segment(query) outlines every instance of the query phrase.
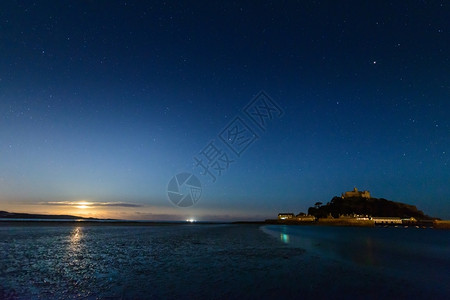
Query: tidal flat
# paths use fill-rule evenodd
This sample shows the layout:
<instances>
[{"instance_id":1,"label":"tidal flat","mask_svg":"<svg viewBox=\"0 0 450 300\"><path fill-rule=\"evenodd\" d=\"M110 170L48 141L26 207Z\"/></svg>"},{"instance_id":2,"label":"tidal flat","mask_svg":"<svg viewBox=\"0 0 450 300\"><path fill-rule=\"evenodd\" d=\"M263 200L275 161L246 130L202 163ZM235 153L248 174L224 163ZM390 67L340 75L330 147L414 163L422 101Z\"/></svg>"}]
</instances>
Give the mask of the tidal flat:
<instances>
[{"instance_id":1,"label":"tidal flat","mask_svg":"<svg viewBox=\"0 0 450 300\"><path fill-rule=\"evenodd\" d=\"M5 223L0 225L0 299L237 299L267 299L277 297L327 297L335 299L351 297L365 299L406 297L423 298L447 298L450 294L450 257L450 231L394 228L356 228L244 224L181 224L170 226L147 226L72 224L61 225L57 223L42 226L37 222L26 225Z\"/></svg>"}]
</instances>

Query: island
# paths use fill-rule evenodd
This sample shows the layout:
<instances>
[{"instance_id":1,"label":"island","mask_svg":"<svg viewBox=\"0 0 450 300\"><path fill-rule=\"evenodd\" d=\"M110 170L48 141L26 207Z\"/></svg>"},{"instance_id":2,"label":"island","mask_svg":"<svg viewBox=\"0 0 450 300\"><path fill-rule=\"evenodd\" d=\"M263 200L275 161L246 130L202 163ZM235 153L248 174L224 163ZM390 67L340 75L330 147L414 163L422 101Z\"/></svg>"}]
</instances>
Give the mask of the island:
<instances>
[{"instance_id":1,"label":"island","mask_svg":"<svg viewBox=\"0 0 450 300\"><path fill-rule=\"evenodd\" d=\"M340 197L335 196L325 205L321 202L316 202L314 206L309 208L307 214L302 212L296 215L293 213L279 213L277 219L268 219L265 223L274 224L310 224L340 226L366 226L370 227L379 226L402 226L407 227L411 226L427 228L445 228L450 229L450 221L441 220L427 215L423 212L419 210L413 205L393 201L382 198L375 198L371 196L369 191L360 191L355 187L353 190L342 193Z\"/></svg>"}]
</instances>

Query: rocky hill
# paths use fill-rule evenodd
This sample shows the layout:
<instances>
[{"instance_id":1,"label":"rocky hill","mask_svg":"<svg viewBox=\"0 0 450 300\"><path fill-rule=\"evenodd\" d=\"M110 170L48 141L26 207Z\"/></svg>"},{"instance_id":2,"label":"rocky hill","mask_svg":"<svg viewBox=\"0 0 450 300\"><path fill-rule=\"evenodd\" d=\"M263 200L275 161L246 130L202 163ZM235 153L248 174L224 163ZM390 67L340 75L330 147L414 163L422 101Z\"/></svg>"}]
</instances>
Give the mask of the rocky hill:
<instances>
[{"instance_id":1,"label":"rocky hill","mask_svg":"<svg viewBox=\"0 0 450 300\"><path fill-rule=\"evenodd\" d=\"M349 198L333 197L330 202L325 205L321 205L321 203L316 203L316 207L310 207L308 210L308 214L321 218L327 217L330 213L333 217L338 217L341 215L350 215L352 214L367 215L375 217L399 217L404 218L409 217L413 217L419 220L429 220L433 218L424 214L424 213L412 205L392 201L381 198L373 198L351 197Z\"/></svg>"}]
</instances>

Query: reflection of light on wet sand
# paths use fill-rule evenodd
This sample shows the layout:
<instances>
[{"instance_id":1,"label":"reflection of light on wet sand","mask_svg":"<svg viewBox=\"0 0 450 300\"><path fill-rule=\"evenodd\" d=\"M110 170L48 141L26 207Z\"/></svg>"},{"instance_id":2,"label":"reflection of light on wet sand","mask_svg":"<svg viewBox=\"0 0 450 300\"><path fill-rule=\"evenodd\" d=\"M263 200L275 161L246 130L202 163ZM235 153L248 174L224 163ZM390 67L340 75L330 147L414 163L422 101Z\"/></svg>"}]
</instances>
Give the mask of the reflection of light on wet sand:
<instances>
[{"instance_id":1,"label":"reflection of light on wet sand","mask_svg":"<svg viewBox=\"0 0 450 300\"><path fill-rule=\"evenodd\" d=\"M280 238L282 242L288 244L290 242L290 238L288 234L280 233Z\"/></svg>"},{"instance_id":2,"label":"reflection of light on wet sand","mask_svg":"<svg viewBox=\"0 0 450 300\"><path fill-rule=\"evenodd\" d=\"M81 240L83 235L82 231L82 227L75 227L70 234L69 247L68 252L72 252L72 254L76 254L76 253L80 252L82 246L81 244Z\"/></svg>"}]
</instances>

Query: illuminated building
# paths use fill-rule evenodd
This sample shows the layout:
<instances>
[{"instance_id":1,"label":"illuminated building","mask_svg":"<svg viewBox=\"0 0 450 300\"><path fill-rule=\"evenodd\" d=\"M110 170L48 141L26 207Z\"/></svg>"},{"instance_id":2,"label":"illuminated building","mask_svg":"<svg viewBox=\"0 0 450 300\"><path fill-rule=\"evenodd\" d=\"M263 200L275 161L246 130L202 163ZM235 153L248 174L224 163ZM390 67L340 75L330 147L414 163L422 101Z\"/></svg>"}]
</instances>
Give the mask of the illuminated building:
<instances>
[{"instance_id":1,"label":"illuminated building","mask_svg":"<svg viewBox=\"0 0 450 300\"><path fill-rule=\"evenodd\" d=\"M369 191L358 191L358 189L356 187L352 190L354 191L348 191L344 193L343 192L341 196L344 200L344 198L357 197L367 198L371 198L370 193Z\"/></svg>"}]
</instances>

